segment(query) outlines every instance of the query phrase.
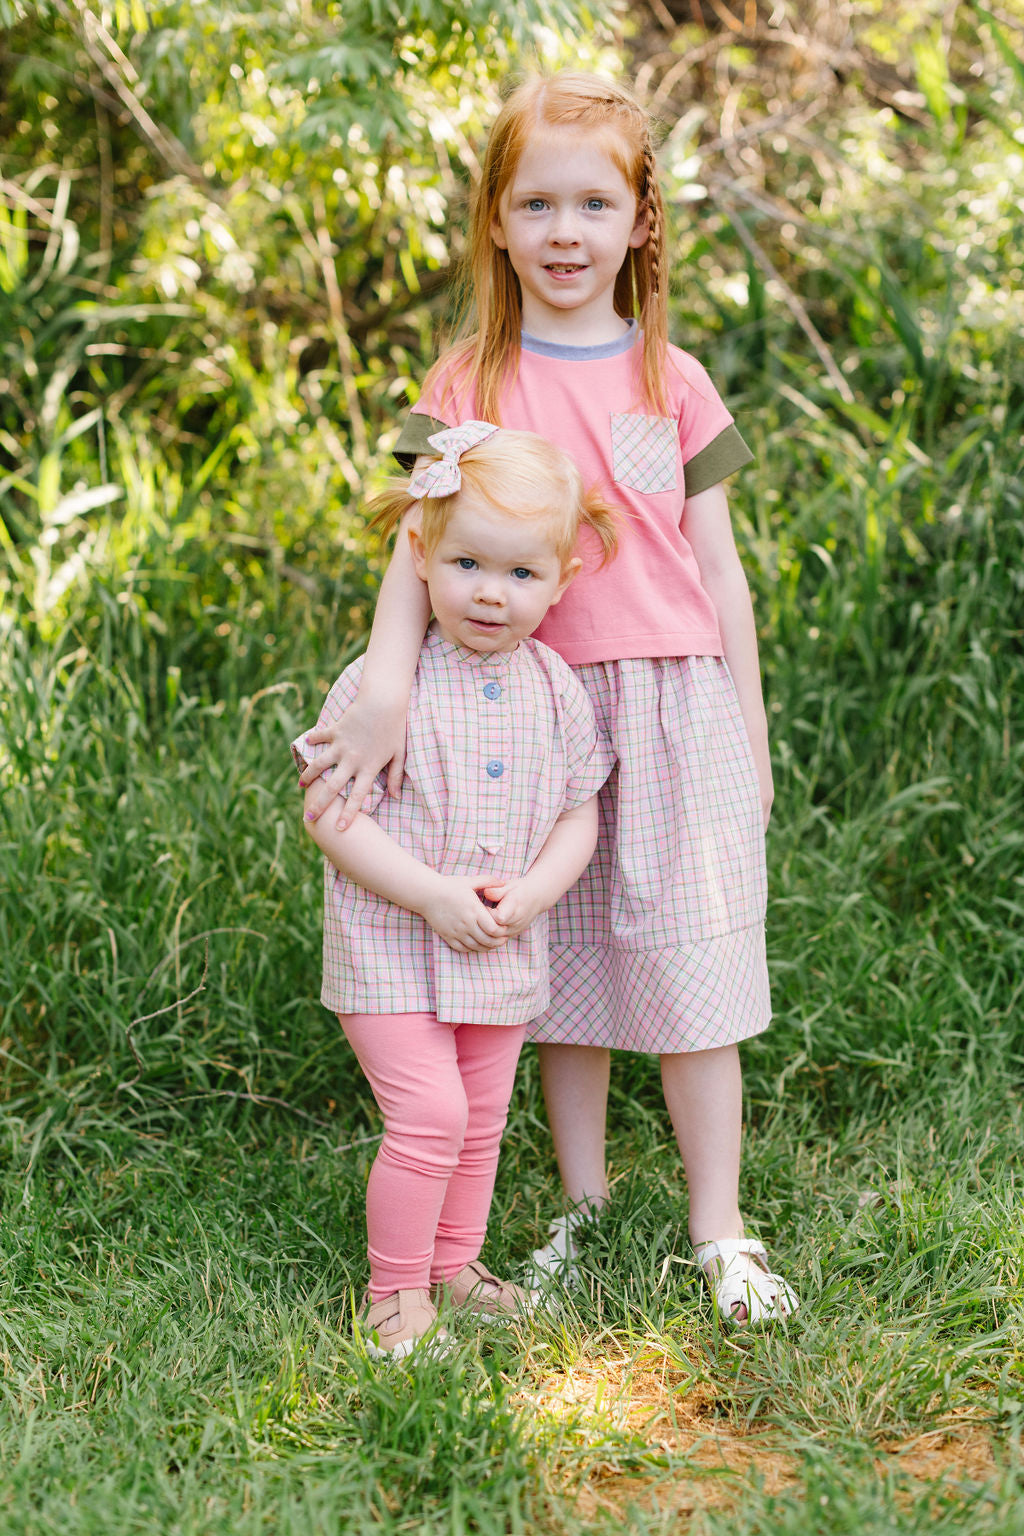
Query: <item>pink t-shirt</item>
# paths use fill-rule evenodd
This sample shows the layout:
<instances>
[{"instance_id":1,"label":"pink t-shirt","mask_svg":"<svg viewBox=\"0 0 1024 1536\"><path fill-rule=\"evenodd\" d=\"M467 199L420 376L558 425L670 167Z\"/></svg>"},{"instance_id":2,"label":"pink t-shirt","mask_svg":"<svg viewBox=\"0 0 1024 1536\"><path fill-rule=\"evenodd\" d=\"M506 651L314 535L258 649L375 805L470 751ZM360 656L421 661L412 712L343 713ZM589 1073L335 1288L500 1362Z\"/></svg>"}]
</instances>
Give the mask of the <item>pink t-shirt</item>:
<instances>
[{"instance_id":1,"label":"pink t-shirt","mask_svg":"<svg viewBox=\"0 0 1024 1536\"><path fill-rule=\"evenodd\" d=\"M616 557L601 568L596 537L584 528L579 549L585 566L535 634L572 664L629 658L723 653L714 605L701 585L696 559L680 527L685 497L716 482L752 457L705 370L691 355L673 346L668 349L667 389L670 415L651 415L637 408L636 327L606 346L569 348L524 335L518 373L501 400L501 425L535 432L566 450L576 461L586 485L598 489L624 512ZM443 385L418 401L395 452L426 452L424 423L414 422L416 415L450 426L477 414L473 400L455 401ZM698 484L687 487L687 466L701 456Z\"/></svg>"}]
</instances>

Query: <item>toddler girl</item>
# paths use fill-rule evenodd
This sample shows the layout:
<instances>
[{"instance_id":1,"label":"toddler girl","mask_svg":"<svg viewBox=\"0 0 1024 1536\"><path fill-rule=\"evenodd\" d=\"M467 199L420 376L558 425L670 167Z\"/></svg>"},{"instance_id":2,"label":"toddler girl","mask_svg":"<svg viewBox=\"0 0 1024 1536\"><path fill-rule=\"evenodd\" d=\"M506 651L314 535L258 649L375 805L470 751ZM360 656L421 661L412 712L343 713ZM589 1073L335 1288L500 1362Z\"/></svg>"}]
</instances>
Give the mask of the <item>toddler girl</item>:
<instances>
[{"instance_id":1,"label":"toddler girl","mask_svg":"<svg viewBox=\"0 0 1024 1536\"><path fill-rule=\"evenodd\" d=\"M752 606L732 532L723 481L751 456L701 363L667 342L665 227L648 118L626 90L601 78L568 72L528 81L510 94L492 130L472 215L469 263L476 329L434 364L396 450L413 456L437 427L475 414L540 433L570 453L587 483L598 484L625 515L615 564L587 568L538 631L584 683L619 761L601 794L598 855L551 917L551 1006L527 1031L539 1043L545 1100L570 1211L535 1257L542 1268L571 1265L573 1228L607 1201L604 1145L610 1047L659 1054L664 1094L689 1183L689 1234L722 1316L737 1323L792 1314L797 1297L769 1267L764 1245L745 1236L738 1201L742 1106L738 1042L763 1031L770 1017L764 934L766 891L763 835L773 793ZM339 790L352 780L340 822L350 818L382 762L400 775L406 684L426 616L409 553L400 548L383 582L360 696L338 728L323 733ZM330 801L324 790L310 802L314 816Z\"/></svg>"},{"instance_id":2,"label":"toddler girl","mask_svg":"<svg viewBox=\"0 0 1024 1536\"><path fill-rule=\"evenodd\" d=\"M528 638L581 568L574 551L581 522L590 525L604 554L614 547L614 515L597 497L585 495L577 469L563 452L533 435L472 421L428 438L441 457L425 462L407 487L378 499L378 522L388 529L418 503L400 538L434 615L412 679L404 779L393 795L376 785L366 808L342 831L327 818L305 822L326 857L323 1003L335 1011L375 1095L386 1128L367 1188L370 1284L362 1330L373 1356L402 1357L424 1339L444 1337L436 1316L439 1301L493 1315L514 1314L528 1302L522 1290L499 1281L479 1263L516 1064L528 1021L545 1011L549 998L547 911L577 878L594 851L597 829L596 793L612 767L584 688L560 656ZM318 731L340 718L356 696L364 666L359 659L335 682L321 712ZM292 745L299 766L322 773L325 757L309 732Z\"/></svg>"}]
</instances>

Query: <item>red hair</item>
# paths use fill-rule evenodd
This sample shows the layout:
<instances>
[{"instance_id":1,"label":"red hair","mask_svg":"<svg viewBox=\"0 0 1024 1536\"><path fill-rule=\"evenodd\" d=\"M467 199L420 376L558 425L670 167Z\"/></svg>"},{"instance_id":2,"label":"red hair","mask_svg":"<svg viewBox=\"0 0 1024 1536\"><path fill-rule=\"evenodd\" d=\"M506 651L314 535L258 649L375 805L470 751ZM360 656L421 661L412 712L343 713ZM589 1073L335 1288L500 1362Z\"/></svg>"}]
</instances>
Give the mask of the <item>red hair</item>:
<instances>
[{"instance_id":1,"label":"red hair","mask_svg":"<svg viewBox=\"0 0 1024 1536\"><path fill-rule=\"evenodd\" d=\"M447 350L428 373L424 387L428 390L442 378L459 415L468 408L479 418L498 422L501 390L517 369L521 345L522 307L520 287L506 251L494 244L490 229L499 216L501 198L513 179L528 141L540 128L564 128L578 135L595 134L636 195L638 216L645 218L649 236L642 246L628 248L613 289L615 312L624 318L637 318L641 332L640 396L658 411L665 411L668 325L663 203L657 183L649 115L622 86L589 74L566 71L528 79L508 96L491 130L480 181L472 204L469 243L460 278L462 339Z\"/></svg>"},{"instance_id":2,"label":"red hair","mask_svg":"<svg viewBox=\"0 0 1024 1536\"><path fill-rule=\"evenodd\" d=\"M585 489L577 466L566 452L534 433L503 429L460 453L459 464L463 487L506 517L543 525L564 571L575 551L581 527L590 528L600 546L602 564L615 554L620 514L598 491ZM411 494L406 480L382 492L368 503L372 526L389 535L417 502L421 504L420 531L428 554L438 546L460 494L458 490L446 496L420 498Z\"/></svg>"}]
</instances>

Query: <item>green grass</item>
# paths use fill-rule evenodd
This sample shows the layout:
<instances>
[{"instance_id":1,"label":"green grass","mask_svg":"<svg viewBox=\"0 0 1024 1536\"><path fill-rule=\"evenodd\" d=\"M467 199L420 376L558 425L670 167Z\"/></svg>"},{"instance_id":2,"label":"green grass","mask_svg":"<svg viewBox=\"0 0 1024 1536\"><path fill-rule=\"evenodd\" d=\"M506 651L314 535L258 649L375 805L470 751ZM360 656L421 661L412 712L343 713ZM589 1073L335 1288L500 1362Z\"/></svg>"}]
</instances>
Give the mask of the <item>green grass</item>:
<instances>
[{"instance_id":1,"label":"green grass","mask_svg":"<svg viewBox=\"0 0 1024 1536\"><path fill-rule=\"evenodd\" d=\"M0 1243L0 1517L11 1536L402 1531L722 1533L1017 1531L1023 1518L1021 1099L1021 658L1014 644L1015 468L1006 445L999 473L966 486L978 509L968 526L901 535L915 487L902 487L877 561L837 557L864 535L842 477L784 525L778 559L830 539L837 553L822 581L802 573L783 602L767 560L757 600L772 638L765 656L777 721L778 807L770 838L774 1029L745 1048L748 1115L743 1207L799 1287L805 1306L788 1330L753 1336L721 1332L688 1256L685 1189L650 1060L618 1060L611 1102L612 1207L587 1253L583 1288L525 1330L461 1334L454 1357L414 1369L370 1367L352 1341L351 1312L365 1279L362 1196L380 1125L371 1099L318 993L319 867L300 831L286 741L320 695L332 662L304 590L266 585L259 600L277 610L271 668L242 590L227 632L221 603L165 633L150 617L183 597L153 574L145 603L118 603L103 584L47 638L25 622L6 631L0 920L5 1110ZM487 1258L510 1270L538 1240L559 1199L532 1054L524 1058L502 1161ZM789 485L814 484L814 463L789 445ZM737 502L741 538L756 548L755 497Z\"/></svg>"},{"instance_id":2,"label":"green grass","mask_svg":"<svg viewBox=\"0 0 1024 1536\"><path fill-rule=\"evenodd\" d=\"M893 265L857 274L826 259L806 292L851 376L855 402L841 402L794 350L792 327L752 274L754 324L723 311L722 380L758 455L731 493L758 614L779 794L769 840L774 1027L744 1048L747 1113L742 1205L804 1299L790 1327L760 1336L721 1332L688 1255L685 1187L651 1060L617 1060L609 1115L613 1204L585 1254L583 1287L525 1329L460 1334L455 1355L414 1369L370 1367L352 1339L352 1311L365 1282L364 1187L380 1127L375 1105L319 995L320 866L301 830L287 742L361 641L377 562L315 452L260 437L260 454L221 473L219 442L156 451L141 416L109 433L101 476L80 416L32 439L47 495L108 479L124 496L46 531L42 491L6 501L0 604L0 1527L7 1536L182 1536L388 1532L786 1536L941 1532L1015 1536L1024 1526L1024 1220L1021 1197L1024 932L1022 402L1018 339L1010 324L972 333L951 302L950 259L886 201L858 215ZM524 1056L503 1154L487 1259L511 1271L542 1235L560 1200L532 1052ZM956 280L1015 246L1008 193L996 246L980 241ZM254 402L277 427L274 369L253 380Z\"/></svg>"},{"instance_id":3,"label":"green grass","mask_svg":"<svg viewBox=\"0 0 1024 1536\"><path fill-rule=\"evenodd\" d=\"M769 1225L803 1291L806 1309L787 1332L750 1338L720 1334L686 1257L682 1181L657 1132L652 1074L634 1062L619 1092L612 1152L618 1178L613 1209L588 1256L585 1285L572 1301L528 1330L462 1336L456 1357L410 1369L370 1367L350 1341L351 1298L363 1279L361 1192L373 1145L338 1150L338 1131L308 1130L277 1110L227 1115L217 1107L177 1129L134 1134L122 1118L92 1125L89 1158L59 1142L12 1135L2 1231L2 1441L6 1531L586 1530L577 1504L588 1491L615 1487L607 1528L626 1518L629 1484L636 1484L636 1530L671 1530L656 1512L685 1483L726 1502L707 1516L707 1530L847 1529L847 1524L800 1525L801 1501L827 1499L863 1530L920 1529L938 1504L984 1531L1010 1530L1022 1507L1017 1455L1022 1227L1015 1185L1021 1122L999 1095L980 1086L973 1107L985 1134L952 1111L944 1124L913 1115L894 1128L866 1119L824 1136L788 1103L755 1120L745 1168L745 1199ZM503 1169L491 1255L500 1267L525 1250L557 1195L547 1153L537 1146L531 1064L518 1093ZM967 1417L990 1433L998 1460L983 1485L957 1474L940 1490L901 1474L895 1445ZM750 1475L709 1470L697 1451L720 1436L784 1464L792 1484L771 1495ZM668 1373L660 1428L630 1428L621 1410L634 1373ZM557 1410L556 1385L578 1378L590 1385L568 1414ZM348 1069L344 1091L360 1124L365 1094ZM691 1429L696 1399L698 1432L672 1442L671 1414ZM635 1093L642 1113L623 1113Z\"/></svg>"},{"instance_id":4,"label":"green grass","mask_svg":"<svg viewBox=\"0 0 1024 1536\"><path fill-rule=\"evenodd\" d=\"M380 1124L369 1093L318 996L320 870L303 836L286 743L329 681L338 644L321 605L345 611L345 578L317 592L249 572L249 586L205 565L187 583L141 560L131 601L101 575L61 624L39 629L24 612L4 633L0 953L4 1098L0 1288L0 1517L11 1536L327 1532L761 1532L1017 1531L1024 1517L1021 1142L1022 835L1019 460L1008 435L950 488L973 513L952 523L929 520L927 472L889 488L884 547L868 549L857 455L834 441L831 489L821 483L816 444L770 434L760 484L787 484L793 507L768 550L757 481L737 496L737 526L753 561L775 733L779 799L770 838L774 1028L745 1048L748 1113L742 1204L800 1290L805 1306L788 1330L754 1337L720 1332L688 1256L685 1189L650 1060L618 1060L611 1103L612 1208L587 1254L585 1287L527 1330L461 1338L455 1357L414 1370L371 1368L352 1341L351 1312L365 1279L362 1195ZM510 1270L537 1241L560 1201L532 1055L524 1059L503 1156L487 1258Z\"/></svg>"}]
</instances>

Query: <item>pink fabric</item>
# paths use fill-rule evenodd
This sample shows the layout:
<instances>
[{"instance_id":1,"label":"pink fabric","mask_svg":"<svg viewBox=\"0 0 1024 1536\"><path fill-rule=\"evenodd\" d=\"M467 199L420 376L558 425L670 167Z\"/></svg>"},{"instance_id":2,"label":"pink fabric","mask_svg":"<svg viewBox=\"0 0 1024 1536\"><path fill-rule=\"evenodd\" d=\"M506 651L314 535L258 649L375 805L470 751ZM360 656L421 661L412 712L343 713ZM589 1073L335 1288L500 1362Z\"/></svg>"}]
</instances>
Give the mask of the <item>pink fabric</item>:
<instances>
[{"instance_id":1,"label":"pink fabric","mask_svg":"<svg viewBox=\"0 0 1024 1536\"><path fill-rule=\"evenodd\" d=\"M541 1043L579 1044L664 1054L710 1049L743 1040L767 1028L771 1013L764 926L767 892L763 823L757 777L733 681L723 659L699 657L635 659L580 666L579 673L594 702L599 728L612 742L619 764L599 796L599 835L596 853L579 881L559 900L551 914L551 1006L528 1026L528 1038Z\"/></svg>"},{"instance_id":2,"label":"pink fabric","mask_svg":"<svg viewBox=\"0 0 1024 1536\"><path fill-rule=\"evenodd\" d=\"M680 526L686 494L685 465L734 422L701 363L676 347L668 347L669 415L650 415L637 406L636 348L606 356L553 357L534 351L525 339L517 374L501 401L501 425L535 432L569 452L578 465L586 485L599 487L625 513L617 558L598 569L595 538L586 530L579 546L586 566L535 633L572 664L626 658L723 653L714 605L701 586L696 560ZM418 400L413 412L450 422L478 414L475 400L457 401L443 385Z\"/></svg>"},{"instance_id":3,"label":"pink fabric","mask_svg":"<svg viewBox=\"0 0 1024 1536\"><path fill-rule=\"evenodd\" d=\"M404 1288L418 1288L453 1276L481 1253L492 1196L500 1147L525 1027L441 1023L429 1012L389 1015L339 1014L341 1026L369 1082L384 1119L385 1133L368 1181L366 1202L371 1296L376 1301Z\"/></svg>"},{"instance_id":4,"label":"pink fabric","mask_svg":"<svg viewBox=\"0 0 1024 1536\"><path fill-rule=\"evenodd\" d=\"M529 639L512 652L487 655L457 647L432 629L425 638L410 698L404 783L399 797L385 795L383 777L377 780L368 813L394 841L428 866L445 874L491 874L497 881L522 875L533 863L562 813L592 798L608 775L615 759L597 734L592 706L583 685L557 654ZM456 953L418 916L354 885L325 861L323 1004L338 1013L433 1012L443 1021L501 1026L525 1024L548 1006L548 917L542 914L521 936L489 952ZM320 725L336 721L356 695L362 670L361 657L334 684L320 714ZM325 748L311 746L303 735L292 744L297 761L313 760Z\"/></svg>"}]
</instances>

